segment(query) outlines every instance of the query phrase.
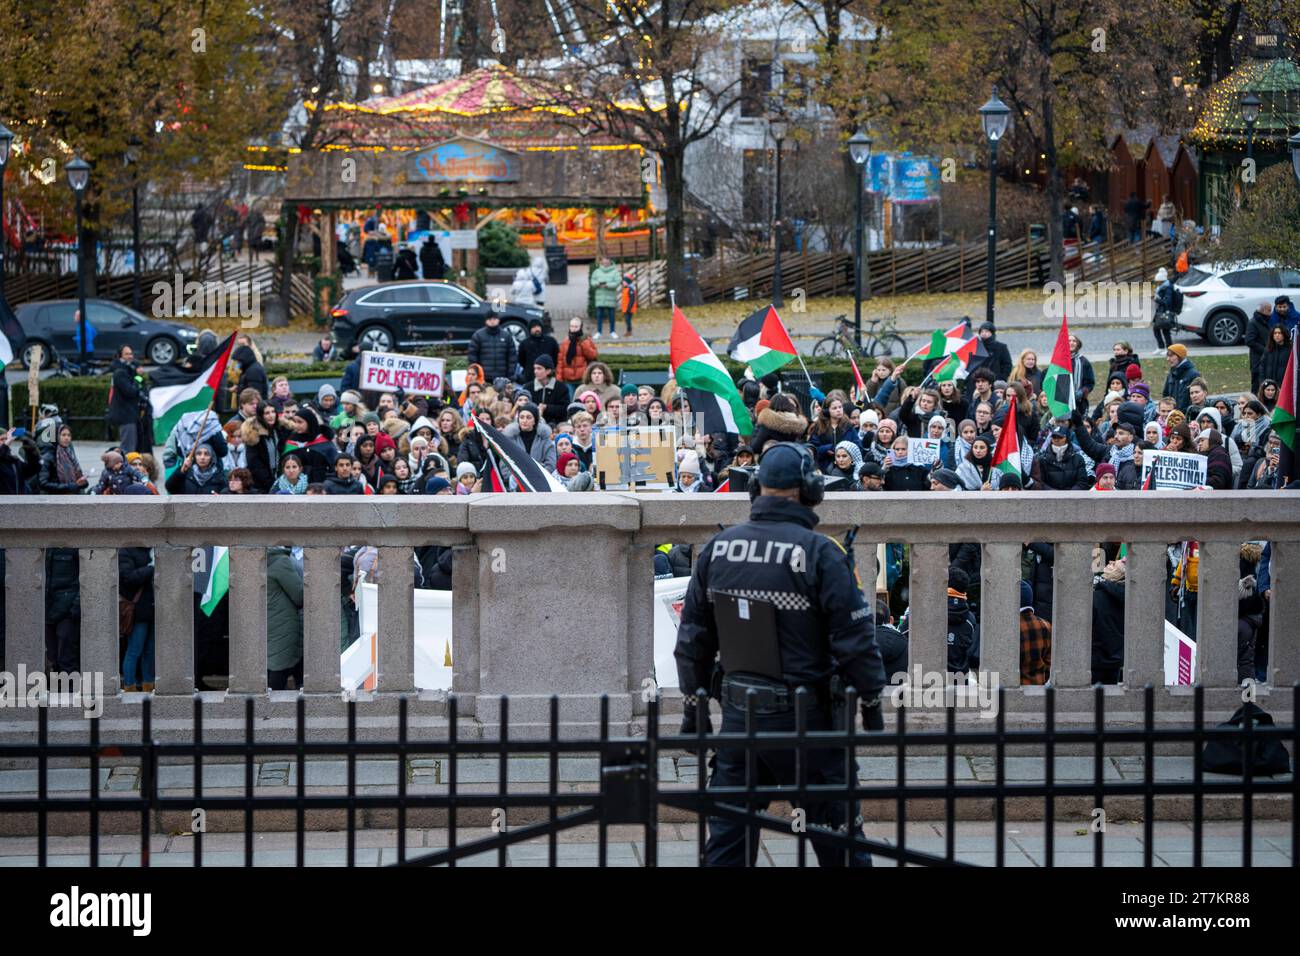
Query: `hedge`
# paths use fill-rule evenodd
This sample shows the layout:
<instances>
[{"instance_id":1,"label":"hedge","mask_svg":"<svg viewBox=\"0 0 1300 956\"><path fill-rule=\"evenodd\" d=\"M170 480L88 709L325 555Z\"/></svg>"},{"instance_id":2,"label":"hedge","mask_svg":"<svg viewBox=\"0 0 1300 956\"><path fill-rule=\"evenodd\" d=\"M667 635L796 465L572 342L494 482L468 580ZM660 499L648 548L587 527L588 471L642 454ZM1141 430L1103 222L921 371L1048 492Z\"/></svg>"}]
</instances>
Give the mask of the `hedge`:
<instances>
[{"instance_id":1,"label":"hedge","mask_svg":"<svg viewBox=\"0 0 1300 956\"><path fill-rule=\"evenodd\" d=\"M40 399L43 404L56 404L72 420L74 439L100 442L104 436L103 418L107 407L111 375L75 378L47 378L40 382ZM837 388L849 392L853 385L852 372L846 363L820 358L805 358L805 364L824 393ZM265 367L269 381L281 375L292 379L341 378L345 362L304 364L270 363ZM618 376L619 371L667 371L666 354L613 356L602 358ZM25 423L28 416L27 384L24 380L11 385L11 415L15 423ZM447 349L421 350L421 354L438 354L447 358L449 371L468 367L465 354L453 354ZM721 355L722 362L734 379L740 380L745 366ZM920 363L914 363L905 369L903 379L910 384L917 384L921 379ZM796 362L785 369L786 373L799 374L800 367Z\"/></svg>"}]
</instances>

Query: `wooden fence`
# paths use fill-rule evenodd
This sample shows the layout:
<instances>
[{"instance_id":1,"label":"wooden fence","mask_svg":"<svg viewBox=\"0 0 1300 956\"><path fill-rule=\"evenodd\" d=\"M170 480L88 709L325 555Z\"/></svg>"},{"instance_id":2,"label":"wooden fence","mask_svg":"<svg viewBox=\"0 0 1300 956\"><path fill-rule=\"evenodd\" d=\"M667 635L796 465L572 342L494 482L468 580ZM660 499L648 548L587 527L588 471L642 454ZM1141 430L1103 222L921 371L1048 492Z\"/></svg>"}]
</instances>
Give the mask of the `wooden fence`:
<instances>
[{"instance_id":1,"label":"wooden fence","mask_svg":"<svg viewBox=\"0 0 1300 956\"><path fill-rule=\"evenodd\" d=\"M77 274L73 272L64 274L42 273L27 273L11 274L5 277L5 297L13 307L26 302L77 298ZM253 281L264 299L278 294L280 270L267 263L230 263L219 269L210 269L202 278L209 282L242 283ZM134 276L101 274L96 277L95 297L131 305ZM296 272L292 277L291 312L295 315L311 315L313 308L312 279ZM176 280L176 273L148 272L141 275L141 306L145 314L153 314L153 304L157 297L153 291L155 284L164 283L172 287ZM181 283L192 280L192 276L181 273Z\"/></svg>"}]
</instances>

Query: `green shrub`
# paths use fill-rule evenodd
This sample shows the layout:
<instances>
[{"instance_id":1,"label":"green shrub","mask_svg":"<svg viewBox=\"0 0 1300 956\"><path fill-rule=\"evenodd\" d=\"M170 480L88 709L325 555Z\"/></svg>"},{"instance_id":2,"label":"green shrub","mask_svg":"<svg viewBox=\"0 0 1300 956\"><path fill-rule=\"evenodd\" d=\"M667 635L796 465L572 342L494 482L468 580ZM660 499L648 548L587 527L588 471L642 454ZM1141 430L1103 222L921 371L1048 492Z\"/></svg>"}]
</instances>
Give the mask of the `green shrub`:
<instances>
[{"instance_id":1,"label":"green shrub","mask_svg":"<svg viewBox=\"0 0 1300 956\"><path fill-rule=\"evenodd\" d=\"M530 261L529 254L520 243L518 233L511 227L495 219L478 230L479 259L482 266L486 268L518 268L528 266Z\"/></svg>"}]
</instances>

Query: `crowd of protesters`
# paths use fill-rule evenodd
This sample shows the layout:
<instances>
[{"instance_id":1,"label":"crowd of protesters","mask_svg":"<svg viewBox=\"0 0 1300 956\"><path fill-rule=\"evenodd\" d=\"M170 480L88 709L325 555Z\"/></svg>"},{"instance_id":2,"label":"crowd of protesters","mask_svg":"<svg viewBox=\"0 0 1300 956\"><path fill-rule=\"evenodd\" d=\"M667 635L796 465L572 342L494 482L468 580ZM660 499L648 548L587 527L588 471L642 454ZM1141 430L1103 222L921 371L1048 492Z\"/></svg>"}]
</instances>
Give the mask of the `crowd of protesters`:
<instances>
[{"instance_id":1,"label":"crowd of protesters","mask_svg":"<svg viewBox=\"0 0 1300 956\"><path fill-rule=\"evenodd\" d=\"M473 418L497 429L571 492L594 490L596 433L640 426L674 426L677 445L670 489L683 494L745 489L750 471L771 442L807 443L831 491L1003 492L1131 490L1141 488L1144 456L1161 449L1204 455L1209 489L1279 489L1279 441L1270 424L1291 339L1283 307L1264 330L1257 391L1230 399L1215 395L1181 344L1169 344L1161 362L1143 362L1127 342L1117 342L1104 375L1082 354L1083 341L1071 336L1075 410L1069 418L1054 418L1042 390L1044 369L1031 349L1013 358L987 322L978 332L989 358L965 379L929 387L905 385L902 365L880 358L854 401L845 392L791 391L773 375L737 383L752 420L748 436L697 431L686 394L670 379L661 389L619 383L576 317L560 342L536 321L518 346L493 315L473 338L465 387L440 396L361 392L355 351L337 386L326 384L300 402L284 377L268 381L253 343L244 336L233 353L234 409L229 415L194 411L182 417L157 454L119 447L103 453L101 477L91 486L65 425L41 447L27 437L0 443L0 493L131 495L466 495L492 489L492 454ZM301 553L288 548L268 564L272 646L268 678L272 688L302 683ZM1022 681L1044 682L1050 666L1053 545L1029 544L1023 557ZM1102 682L1119 680L1123 646L1124 558L1117 543L1097 548L1095 567L1093 677ZM957 672L978 667L979 545L950 545L950 666ZM77 551L51 548L47 557L47 646L52 667L76 670ZM1256 678L1268 601L1268 547L1260 541L1242 548L1239 678ZM1192 638L1196 636L1197 542L1170 547L1168 618ZM140 603L124 642L123 682L130 689L152 689L151 604ZM375 567L379 552L369 544L343 552L343 647L358 635L355 588ZM221 671L226 611L197 614L196 680ZM430 546L413 556L416 586L451 589L451 549ZM901 639L906 640L906 548L888 545L887 577ZM122 549L121 594L147 591L152 568L143 549ZM1014 404L1019 453L1018 468L996 468L995 451ZM666 546L655 555L657 575L690 573L689 548ZM937 458L915 461L914 438L938 440ZM327 336L317 350L338 355ZM886 608L881 626L895 618ZM496 475L509 488L512 475Z\"/></svg>"}]
</instances>

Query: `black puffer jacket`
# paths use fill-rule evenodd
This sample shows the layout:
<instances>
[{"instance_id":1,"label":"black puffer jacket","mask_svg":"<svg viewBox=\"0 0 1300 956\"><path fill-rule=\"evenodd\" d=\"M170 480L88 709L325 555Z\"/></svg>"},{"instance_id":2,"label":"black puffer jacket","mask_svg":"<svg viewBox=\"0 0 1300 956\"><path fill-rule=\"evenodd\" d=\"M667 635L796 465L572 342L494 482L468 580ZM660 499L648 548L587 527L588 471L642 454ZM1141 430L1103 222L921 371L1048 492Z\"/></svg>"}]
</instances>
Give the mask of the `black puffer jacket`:
<instances>
[{"instance_id":1,"label":"black puffer jacket","mask_svg":"<svg viewBox=\"0 0 1300 956\"><path fill-rule=\"evenodd\" d=\"M422 588L448 591L452 590L453 552L451 547L441 546L428 546L416 550L416 556L422 577Z\"/></svg>"},{"instance_id":2,"label":"black puffer jacket","mask_svg":"<svg viewBox=\"0 0 1300 956\"><path fill-rule=\"evenodd\" d=\"M253 477L253 490L259 493L267 494L276 480L279 460L275 437L270 434L265 425L255 419L250 419L242 422L239 428L245 452L246 466Z\"/></svg>"},{"instance_id":3,"label":"black puffer jacket","mask_svg":"<svg viewBox=\"0 0 1300 956\"><path fill-rule=\"evenodd\" d=\"M139 416L139 407L140 385L134 381L138 371L134 367L116 358L111 364L112 384L110 400L107 413L108 422L115 425L134 424Z\"/></svg>"},{"instance_id":4,"label":"black puffer jacket","mask_svg":"<svg viewBox=\"0 0 1300 956\"><path fill-rule=\"evenodd\" d=\"M979 634L978 625L966 599L962 597L955 597L950 594L947 599L948 623L947 643L948 651L948 669L957 673L962 673L979 667Z\"/></svg>"},{"instance_id":5,"label":"black puffer jacket","mask_svg":"<svg viewBox=\"0 0 1300 956\"><path fill-rule=\"evenodd\" d=\"M30 483L38 474L40 466L40 457L35 442L28 438L23 438L18 441L22 447L22 456L17 455L9 445L0 445L0 495L21 495L33 493Z\"/></svg>"},{"instance_id":6,"label":"black puffer jacket","mask_svg":"<svg viewBox=\"0 0 1300 956\"><path fill-rule=\"evenodd\" d=\"M1115 672L1122 668L1124 656L1124 631L1125 583L1102 580L1095 584L1093 599L1092 650L1091 659L1094 679L1109 678L1108 672Z\"/></svg>"},{"instance_id":7,"label":"black puffer jacket","mask_svg":"<svg viewBox=\"0 0 1300 956\"><path fill-rule=\"evenodd\" d=\"M79 582L79 550L74 548L57 548L45 550L46 621L56 622L69 618L79 618L81 613Z\"/></svg>"},{"instance_id":8,"label":"black puffer jacket","mask_svg":"<svg viewBox=\"0 0 1300 956\"><path fill-rule=\"evenodd\" d=\"M39 477L39 489L42 494L57 495L71 495L83 493L84 487L72 482L62 482L58 481L57 450L57 445L49 445L43 451L41 455Z\"/></svg>"},{"instance_id":9,"label":"black puffer jacket","mask_svg":"<svg viewBox=\"0 0 1300 956\"><path fill-rule=\"evenodd\" d=\"M1076 448L1070 444L1066 453L1058 460L1050 446L1035 457L1034 472L1034 480L1048 490L1087 490L1092 484L1085 461Z\"/></svg>"},{"instance_id":10,"label":"black puffer jacket","mask_svg":"<svg viewBox=\"0 0 1300 956\"><path fill-rule=\"evenodd\" d=\"M269 395L268 380L264 369L250 346L242 345L231 352L231 359L239 365L241 374L238 383L238 393L247 388L254 388L265 400Z\"/></svg>"},{"instance_id":11,"label":"black puffer jacket","mask_svg":"<svg viewBox=\"0 0 1300 956\"><path fill-rule=\"evenodd\" d=\"M137 602L134 619L136 623L148 623L154 621L154 595L153 584L154 568L150 560L151 554L149 548L123 548L118 550L119 582L119 596L130 601L139 592L140 596Z\"/></svg>"},{"instance_id":12,"label":"black puffer jacket","mask_svg":"<svg viewBox=\"0 0 1300 956\"><path fill-rule=\"evenodd\" d=\"M757 417L756 427L750 442L756 457L760 457L765 445L772 442L788 442L805 443L809 425L807 418L802 415L792 412L777 411L766 407Z\"/></svg>"},{"instance_id":13,"label":"black puffer jacket","mask_svg":"<svg viewBox=\"0 0 1300 956\"><path fill-rule=\"evenodd\" d=\"M468 364L478 364L483 368L486 381L491 382L500 377L514 379L517 356L517 348L514 338L501 327L491 328L485 326L473 332L468 348Z\"/></svg>"}]
</instances>

